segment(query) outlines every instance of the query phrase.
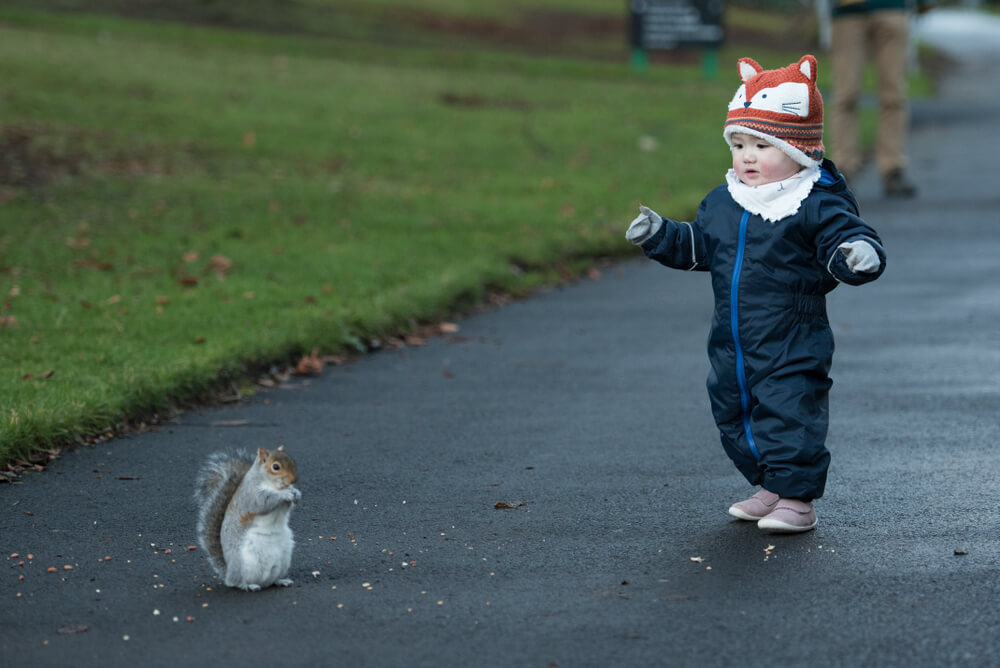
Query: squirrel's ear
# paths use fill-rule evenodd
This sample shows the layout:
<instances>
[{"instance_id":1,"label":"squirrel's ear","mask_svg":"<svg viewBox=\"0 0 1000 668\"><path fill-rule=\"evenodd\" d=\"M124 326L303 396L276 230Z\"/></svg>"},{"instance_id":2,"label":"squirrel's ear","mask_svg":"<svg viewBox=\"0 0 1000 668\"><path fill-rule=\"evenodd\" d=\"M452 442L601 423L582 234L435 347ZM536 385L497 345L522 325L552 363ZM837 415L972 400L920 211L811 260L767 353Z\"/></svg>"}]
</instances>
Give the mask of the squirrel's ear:
<instances>
[{"instance_id":1,"label":"squirrel's ear","mask_svg":"<svg viewBox=\"0 0 1000 668\"><path fill-rule=\"evenodd\" d=\"M264 463L267 459L269 455L268 450L263 447L258 447L258 457L261 463Z\"/></svg>"},{"instance_id":2,"label":"squirrel's ear","mask_svg":"<svg viewBox=\"0 0 1000 668\"><path fill-rule=\"evenodd\" d=\"M282 444L276 449L279 451L284 451L284 444Z\"/></svg>"},{"instance_id":3,"label":"squirrel's ear","mask_svg":"<svg viewBox=\"0 0 1000 668\"><path fill-rule=\"evenodd\" d=\"M741 79L744 83L764 70L757 62L750 58L741 58L738 62L738 71Z\"/></svg>"}]
</instances>

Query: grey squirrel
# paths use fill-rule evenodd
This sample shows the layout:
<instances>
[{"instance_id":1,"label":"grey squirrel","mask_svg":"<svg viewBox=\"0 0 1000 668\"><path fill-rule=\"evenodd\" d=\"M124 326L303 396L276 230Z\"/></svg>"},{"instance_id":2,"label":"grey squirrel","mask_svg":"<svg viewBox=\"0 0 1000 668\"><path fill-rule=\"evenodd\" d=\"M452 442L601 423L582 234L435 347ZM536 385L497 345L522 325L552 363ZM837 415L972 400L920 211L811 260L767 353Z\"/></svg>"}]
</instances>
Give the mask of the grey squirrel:
<instances>
[{"instance_id":1,"label":"grey squirrel","mask_svg":"<svg viewBox=\"0 0 1000 668\"><path fill-rule=\"evenodd\" d=\"M293 486L297 479L296 464L281 445L277 450L258 449L255 458L243 451L213 453L198 474L194 498L198 507L197 536L201 548L207 552L210 564L227 586L253 591L273 585L290 586L293 580L287 578L294 542L288 519L293 505L301 499L301 492Z\"/></svg>"}]
</instances>

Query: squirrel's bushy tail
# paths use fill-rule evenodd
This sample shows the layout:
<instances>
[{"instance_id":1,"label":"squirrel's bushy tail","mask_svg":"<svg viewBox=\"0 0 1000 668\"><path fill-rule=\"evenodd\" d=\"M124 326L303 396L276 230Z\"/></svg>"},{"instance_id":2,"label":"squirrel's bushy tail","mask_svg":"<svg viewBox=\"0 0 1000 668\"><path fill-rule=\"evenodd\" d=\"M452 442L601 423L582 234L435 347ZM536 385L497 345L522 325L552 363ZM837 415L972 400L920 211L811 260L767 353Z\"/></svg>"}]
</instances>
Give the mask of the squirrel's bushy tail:
<instances>
[{"instance_id":1,"label":"squirrel's bushy tail","mask_svg":"<svg viewBox=\"0 0 1000 668\"><path fill-rule=\"evenodd\" d=\"M250 469L253 459L244 450L233 452L221 452L210 455L204 466L200 469L196 482L194 497L197 505L197 539L202 549L206 551L210 564L220 577L224 577L226 568L221 539L221 530L227 507L246 473Z\"/></svg>"}]
</instances>

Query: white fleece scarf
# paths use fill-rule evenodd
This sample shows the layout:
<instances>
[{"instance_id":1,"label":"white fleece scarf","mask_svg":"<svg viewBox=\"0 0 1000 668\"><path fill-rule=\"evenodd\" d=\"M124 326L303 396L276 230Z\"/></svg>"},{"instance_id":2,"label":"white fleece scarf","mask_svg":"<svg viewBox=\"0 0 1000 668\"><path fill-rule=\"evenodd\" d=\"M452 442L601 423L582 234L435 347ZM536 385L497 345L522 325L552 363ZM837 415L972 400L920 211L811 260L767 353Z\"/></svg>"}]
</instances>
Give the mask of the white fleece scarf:
<instances>
[{"instance_id":1,"label":"white fleece scarf","mask_svg":"<svg viewBox=\"0 0 1000 668\"><path fill-rule=\"evenodd\" d=\"M726 176L729 193L738 204L751 213L759 215L769 222L775 222L794 214L798 211L801 203L810 193L815 183L821 176L820 168L818 164L811 167L807 167L787 179L758 186L750 186L740 181L733 169L729 170Z\"/></svg>"}]
</instances>

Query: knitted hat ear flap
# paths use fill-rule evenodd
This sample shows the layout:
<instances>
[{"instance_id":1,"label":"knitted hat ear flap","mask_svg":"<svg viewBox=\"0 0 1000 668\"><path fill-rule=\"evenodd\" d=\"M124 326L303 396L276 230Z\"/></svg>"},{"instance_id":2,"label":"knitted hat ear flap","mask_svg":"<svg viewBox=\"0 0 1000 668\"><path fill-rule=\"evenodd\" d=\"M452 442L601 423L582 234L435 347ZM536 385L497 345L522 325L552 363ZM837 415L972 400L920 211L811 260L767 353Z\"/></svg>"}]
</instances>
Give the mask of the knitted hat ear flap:
<instances>
[{"instance_id":1,"label":"knitted hat ear flap","mask_svg":"<svg viewBox=\"0 0 1000 668\"><path fill-rule=\"evenodd\" d=\"M798 62L776 70L765 70L751 58L741 58L737 64L738 74L743 82L730 102L724 132L727 143L732 147L731 134L742 133L761 138L779 148L798 163L808 167L822 161L825 151L822 141L823 121L823 101L816 84L817 64L814 55L804 55Z\"/></svg>"}]
</instances>

